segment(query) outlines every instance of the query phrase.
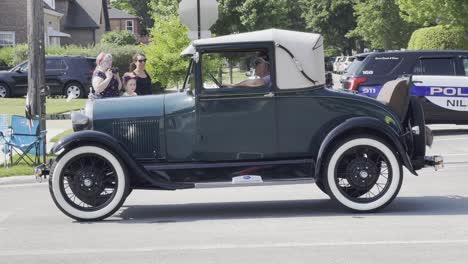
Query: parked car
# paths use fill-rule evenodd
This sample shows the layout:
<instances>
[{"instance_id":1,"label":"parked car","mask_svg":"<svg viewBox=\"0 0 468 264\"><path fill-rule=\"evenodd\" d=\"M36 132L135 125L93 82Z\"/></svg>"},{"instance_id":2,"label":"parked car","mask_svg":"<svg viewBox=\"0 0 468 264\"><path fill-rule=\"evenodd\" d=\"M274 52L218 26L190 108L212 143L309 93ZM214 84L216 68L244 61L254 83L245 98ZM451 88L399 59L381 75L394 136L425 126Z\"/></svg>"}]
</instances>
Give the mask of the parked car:
<instances>
[{"instance_id":1,"label":"parked car","mask_svg":"<svg viewBox=\"0 0 468 264\"><path fill-rule=\"evenodd\" d=\"M439 165L443 161L437 157L425 157L426 144L430 145L431 132L425 128L418 102L406 97L391 96L380 102L371 98L325 88L323 38L317 34L272 29L261 31L197 40L183 51L182 55L190 60L182 92L170 94L90 100L83 112L72 112L72 123L76 132L59 140L52 151L57 156L50 167L44 165L36 168L36 175L50 175L49 181L50 193L57 207L65 214L77 220L97 220L106 218L116 212L133 189L168 190L199 188L315 183L324 192L344 207L359 212L375 211L388 205L396 196L402 184L404 166L413 174L426 165ZM250 61L256 69L256 79L239 81L241 68L230 69L239 75L222 75L230 70L221 64L228 58L232 61ZM405 79L395 84L409 87ZM395 86L389 85L389 95L395 90Z\"/></svg>"},{"instance_id":2,"label":"parked car","mask_svg":"<svg viewBox=\"0 0 468 264\"><path fill-rule=\"evenodd\" d=\"M46 85L49 86L51 95L72 95L77 98L82 98L86 97L91 86L91 80L95 65L95 59L79 56L47 56L45 62L45 75ZM20 96L24 96L27 94L28 62L25 61L7 71L0 71L0 98Z\"/></svg>"},{"instance_id":3,"label":"parked car","mask_svg":"<svg viewBox=\"0 0 468 264\"><path fill-rule=\"evenodd\" d=\"M353 61L354 61L355 57L351 56L345 56L339 66L339 72L340 74L346 72L348 68Z\"/></svg>"},{"instance_id":4,"label":"parked car","mask_svg":"<svg viewBox=\"0 0 468 264\"><path fill-rule=\"evenodd\" d=\"M335 62L333 64L333 71L334 73L338 73L339 71L340 65L342 61L344 58L344 56L339 56L335 58Z\"/></svg>"},{"instance_id":5,"label":"parked car","mask_svg":"<svg viewBox=\"0 0 468 264\"><path fill-rule=\"evenodd\" d=\"M384 83L406 74L412 75L411 95L417 96L422 103L425 115L426 123L445 123L468 124L468 51L400 51L396 52L380 52L355 55L356 58L346 73L340 78L343 88L355 91L360 94L375 98L377 97Z\"/></svg>"}]
</instances>

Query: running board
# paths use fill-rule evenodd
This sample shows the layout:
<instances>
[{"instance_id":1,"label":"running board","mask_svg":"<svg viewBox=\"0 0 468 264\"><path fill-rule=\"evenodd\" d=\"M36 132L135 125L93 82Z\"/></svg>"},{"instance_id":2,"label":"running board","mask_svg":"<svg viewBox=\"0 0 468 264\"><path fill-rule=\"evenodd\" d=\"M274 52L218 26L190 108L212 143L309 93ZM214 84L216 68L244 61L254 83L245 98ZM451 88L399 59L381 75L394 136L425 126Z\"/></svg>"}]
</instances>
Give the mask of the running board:
<instances>
[{"instance_id":1,"label":"running board","mask_svg":"<svg viewBox=\"0 0 468 264\"><path fill-rule=\"evenodd\" d=\"M237 187L260 186L283 185L303 184L307 184L316 183L315 179L311 178L297 178L295 179L280 179L263 181L255 182L235 182L231 181L217 182L208 182L194 183L196 189L200 189L209 188L218 188Z\"/></svg>"}]
</instances>

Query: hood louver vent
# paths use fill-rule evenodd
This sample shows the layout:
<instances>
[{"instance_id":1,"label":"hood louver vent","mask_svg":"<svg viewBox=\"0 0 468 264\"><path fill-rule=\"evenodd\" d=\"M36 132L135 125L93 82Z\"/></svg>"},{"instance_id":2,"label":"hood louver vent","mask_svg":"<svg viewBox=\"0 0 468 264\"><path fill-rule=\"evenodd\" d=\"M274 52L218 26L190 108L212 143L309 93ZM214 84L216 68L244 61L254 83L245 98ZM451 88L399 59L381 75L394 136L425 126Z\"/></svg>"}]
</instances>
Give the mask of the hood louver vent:
<instances>
[{"instance_id":1,"label":"hood louver vent","mask_svg":"<svg viewBox=\"0 0 468 264\"><path fill-rule=\"evenodd\" d=\"M124 120L122 121L118 120L113 122L112 127L114 137L124 144L133 156L137 159L156 159L159 151L159 120Z\"/></svg>"}]
</instances>

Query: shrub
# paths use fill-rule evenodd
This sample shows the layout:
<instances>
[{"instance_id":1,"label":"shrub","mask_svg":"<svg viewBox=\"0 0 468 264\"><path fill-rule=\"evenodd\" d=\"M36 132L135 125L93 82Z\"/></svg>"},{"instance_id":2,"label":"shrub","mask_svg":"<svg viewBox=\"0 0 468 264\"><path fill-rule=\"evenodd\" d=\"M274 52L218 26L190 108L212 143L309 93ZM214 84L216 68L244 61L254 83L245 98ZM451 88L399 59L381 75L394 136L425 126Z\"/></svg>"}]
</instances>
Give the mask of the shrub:
<instances>
[{"instance_id":1,"label":"shrub","mask_svg":"<svg viewBox=\"0 0 468 264\"><path fill-rule=\"evenodd\" d=\"M135 37L131 32L127 31L114 31L106 33L102 36L101 43L106 44L112 44L120 46L131 45L135 45L137 41Z\"/></svg>"},{"instance_id":2,"label":"shrub","mask_svg":"<svg viewBox=\"0 0 468 264\"><path fill-rule=\"evenodd\" d=\"M458 49L468 49L468 37L465 36L465 33L462 27L451 27L439 25L438 26L423 28L414 31L408 44L408 50L435 50Z\"/></svg>"},{"instance_id":3,"label":"shrub","mask_svg":"<svg viewBox=\"0 0 468 264\"><path fill-rule=\"evenodd\" d=\"M10 68L14 66L27 59L28 53L28 48L26 44L21 44L13 47L8 47L0 48L0 67L6 67Z\"/></svg>"},{"instance_id":4,"label":"shrub","mask_svg":"<svg viewBox=\"0 0 468 264\"><path fill-rule=\"evenodd\" d=\"M12 47L2 47L4 48L0 48L0 69L5 68L12 67L13 61L13 52L14 48Z\"/></svg>"}]
</instances>

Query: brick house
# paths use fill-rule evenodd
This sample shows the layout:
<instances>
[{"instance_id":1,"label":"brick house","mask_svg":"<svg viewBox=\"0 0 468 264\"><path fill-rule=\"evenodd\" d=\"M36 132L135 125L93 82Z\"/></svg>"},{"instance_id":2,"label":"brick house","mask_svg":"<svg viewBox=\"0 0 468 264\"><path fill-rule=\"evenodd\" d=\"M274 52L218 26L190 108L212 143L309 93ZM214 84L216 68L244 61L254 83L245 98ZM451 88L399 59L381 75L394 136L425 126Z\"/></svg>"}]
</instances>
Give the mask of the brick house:
<instances>
[{"instance_id":1,"label":"brick house","mask_svg":"<svg viewBox=\"0 0 468 264\"><path fill-rule=\"evenodd\" d=\"M120 31L125 30L130 32L134 34L137 40L141 38L141 31L140 27L141 19L138 17L130 14L125 11L117 9L113 7L109 7L108 12L109 12L109 16L111 31Z\"/></svg>"},{"instance_id":2,"label":"brick house","mask_svg":"<svg viewBox=\"0 0 468 264\"><path fill-rule=\"evenodd\" d=\"M44 0L44 25L45 41L47 45L62 45L67 44L86 45L98 43L104 32L110 30L106 0ZM0 7L0 47L5 46L9 46L27 42L27 0L1 0Z\"/></svg>"}]
</instances>

